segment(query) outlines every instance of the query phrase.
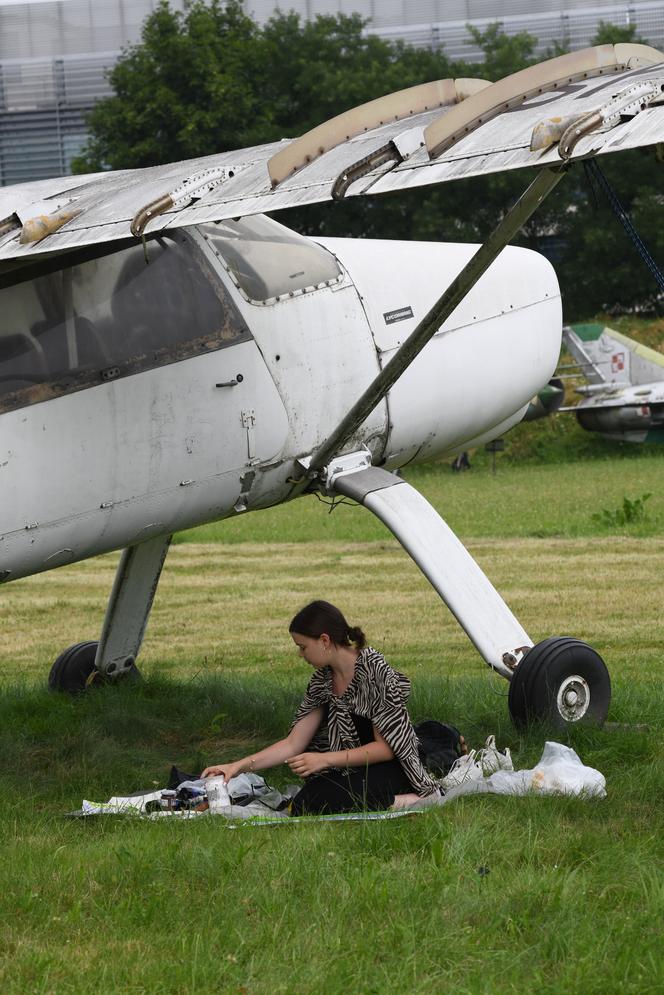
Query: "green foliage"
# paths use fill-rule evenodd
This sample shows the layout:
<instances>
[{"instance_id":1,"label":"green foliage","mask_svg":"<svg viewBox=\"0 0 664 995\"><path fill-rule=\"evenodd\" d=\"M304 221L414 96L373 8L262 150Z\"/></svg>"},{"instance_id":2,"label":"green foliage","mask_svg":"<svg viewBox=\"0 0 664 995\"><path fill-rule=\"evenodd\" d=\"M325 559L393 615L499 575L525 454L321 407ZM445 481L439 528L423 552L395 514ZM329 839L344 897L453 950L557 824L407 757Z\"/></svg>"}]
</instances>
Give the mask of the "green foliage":
<instances>
[{"instance_id":1,"label":"green foliage","mask_svg":"<svg viewBox=\"0 0 664 995\"><path fill-rule=\"evenodd\" d=\"M363 34L363 22L358 15L320 16L306 23L293 13L277 13L261 28L245 14L240 0L195 0L182 11L173 11L164 0L145 21L141 43L126 50L109 75L115 95L97 104L89 118L91 141L74 167L78 172L109 166L113 168L138 167L204 155L297 135L346 109L383 94L423 81L451 75L444 55L391 43Z\"/></svg>"},{"instance_id":2,"label":"green foliage","mask_svg":"<svg viewBox=\"0 0 664 995\"><path fill-rule=\"evenodd\" d=\"M634 43L647 44L647 41L642 37L636 35L636 26L632 24L624 25L616 25L600 19L596 33L592 40L593 45L628 43Z\"/></svg>"},{"instance_id":3,"label":"green foliage","mask_svg":"<svg viewBox=\"0 0 664 995\"><path fill-rule=\"evenodd\" d=\"M644 521L647 517L646 502L652 496L651 492L647 492L638 497L633 499L623 496L622 503L618 508L613 510L605 509L598 513L594 513L591 517L594 522L610 528L619 528Z\"/></svg>"},{"instance_id":4,"label":"green foliage","mask_svg":"<svg viewBox=\"0 0 664 995\"><path fill-rule=\"evenodd\" d=\"M638 444L606 438L599 434L582 429L572 412L566 412L533 422L522 422L509 431L505 437L506 448L500 462L511 465L546 464L556 465L561 464L606 462L612 460L622 461L659 459L662 454L662 447L657 444Z\"/></svg>"},{"instance_id":5,"label":"green foliage","mask_svg":"<svg viewBox=\"0 0 664 995\"><path fill-rule=\"evenodd\" d=\"M267 81L261 61L260 30L244 13L239 0L203 2L196 0L183 13L171 10L166 0L144 22L141 44L130 47L111 70L110 80L115 95L97 104L89 118L91 138L83 157L74 163L74 170L137 167L198 156L256 142L270 123L269 109L259 96Z\"/></svg>"},{"instance_id":6,"label":"green foliage","mask_svg":"<svg viewBox=\"0 0 664 995\"><path fill-rule=\"evenodd\" d=\"M613 455L636 455L636 447L607 440L596 434L589 433L582 429L573 414L564 413L555 415L532 422L523 422L514 427L505 437L506 448L502 461L511 465L568 463L583 460L605 459Z\"/></svg>"},{"instance_id":7,"label":"green foliage","mask_svg":"<svg viewBox=\"0 0 664 995\"><path fill-rule=\"evenodd\" d=\"M640 310L660 312L659 287L623 229L601 190L595 190L580 165L574 168L572 196L568 203L571 208L558 216L557 234L565 246L556 267L563 292L567 320L577 320L592 309L601 309L612 314ZM664 232L658 220L660 193L664 167L650 147L602 157L601 167L623 207L631 217L642 239L656 260L664 260Z\"/></svg>"},{"instance_id":8,"label":"green foliage","mask_svg":"<svg viewBox=\"0 0 664 995\"><path fill-rule=\"evenodd\" d=\"M501 79L537 61L533 56L537 42L536 37L525 31L510 35L505 33L500 22L494 22L486 27L484 31L469 23L467 29L474 42L482 49L484 57L481 63L469 67L474 75L494 81Z\"/></svg>"}]
</instances>

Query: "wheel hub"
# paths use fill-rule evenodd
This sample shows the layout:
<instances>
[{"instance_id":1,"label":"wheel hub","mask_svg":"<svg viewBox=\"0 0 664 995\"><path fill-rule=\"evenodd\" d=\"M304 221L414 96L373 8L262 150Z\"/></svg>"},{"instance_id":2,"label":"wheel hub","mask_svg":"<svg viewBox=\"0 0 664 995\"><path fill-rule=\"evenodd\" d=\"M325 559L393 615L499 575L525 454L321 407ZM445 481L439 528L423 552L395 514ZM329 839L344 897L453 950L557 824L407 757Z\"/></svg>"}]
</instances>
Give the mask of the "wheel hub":
<instances>
[{"instance_id":1,"label":"wheel hub","mask_svg":"<svg viewBox=\"0 0 664 995\"><path fill-rule=\"evenodd\" d=\"M526 727L530 721L543 721L560 730L575 724L588 723L601 725L607 717L611 695L611 681L604 662L596 651L586 643L571 637L549 637L527 651L513 672L508 695L510 713L517 727Z\"/></svg>"},{"instance_id":2,"label":"wheel hub","mask_svg":"<svg viewBox=\"0 0 664 995\"><path fill-rule=\"evenodd\" d=\"M557 707L560 714L567 722L576 722L583 718L590 706L590 688L585 679L579 675L570 675L561 684L557 694Z\"/></svg>"}]
</instances>

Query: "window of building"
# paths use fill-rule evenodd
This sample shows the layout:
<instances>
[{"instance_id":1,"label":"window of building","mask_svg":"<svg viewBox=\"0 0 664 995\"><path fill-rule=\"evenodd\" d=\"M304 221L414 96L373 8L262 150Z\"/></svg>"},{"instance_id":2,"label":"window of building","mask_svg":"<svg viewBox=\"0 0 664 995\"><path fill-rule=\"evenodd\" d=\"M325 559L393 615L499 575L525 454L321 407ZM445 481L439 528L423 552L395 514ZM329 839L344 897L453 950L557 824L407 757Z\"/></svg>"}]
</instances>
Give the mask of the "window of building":
<instances>
[{"instance_id":1,"label":"window of building","mask_svg":"<svg viewBox=\"0 0 664 995\"><path fill-rule=\"evenodd\" d=\"M184 231L150 241L147 264L141 244L105 256L58 270L0 291L0 412L34 403L218 349L251 336L229 295L191 238Z\"/></svg>"},{"instance_id":2,"label":"window of building","mask_svg":"<svg viewBox=\"0 0 664 995\"><path fill-rule=\"evenodd\" d=\"M311 291L338 282L342 276L337 260L329 251L307 238L262 215L257 215L236 221L227 221L201 225L200 229L214 247L239 288L250 301L261 302L287 297L297 292Z\"/></svg>"}]
</instances>

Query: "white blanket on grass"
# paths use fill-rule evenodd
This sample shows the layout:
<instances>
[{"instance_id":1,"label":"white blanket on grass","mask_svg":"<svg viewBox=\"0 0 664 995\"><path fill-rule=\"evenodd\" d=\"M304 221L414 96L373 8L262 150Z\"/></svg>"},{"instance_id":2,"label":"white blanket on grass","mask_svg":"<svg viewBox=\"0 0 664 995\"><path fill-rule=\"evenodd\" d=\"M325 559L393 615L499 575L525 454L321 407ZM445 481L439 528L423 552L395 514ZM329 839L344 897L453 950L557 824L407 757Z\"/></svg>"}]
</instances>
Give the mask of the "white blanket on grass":
<instances>
[{"instance_id":1,"label":"white blanket on grass","mask_svg":"<svg viewBox=\"0 0 664 995\"><path fill-rule=\"evenodd\" d=\"M271 806L278 804L280 798L287 800L300 788L296 785L289 786L282 796L270 788L258 774L241 774L226 785L222 778L209 778L205 783L210 800L210 809L204 813L191 810L146 812L147 802L161 799L162 789L125 796L113 796L106 802L83 801L80 816L118 814L131 814L150 819L171 818L188 820L218 814L230 820L249 820L258 824L271 825L287 820L293 823L314 818L326 821L353 821L389 819L422 811L429 807L444 805L461 796L490 793L516 796L553 794L601 798L606 796L606 780L599 770L584 765L574 750L560 743L546 742L539 763L532 769L497 772L480 780L468 780L452 788L444 795L435 795L424 798L410 808L396 811L348 813L336 815L289 817L287 810L277 811ZM254 802L241 806L232 804L232 799L254 793Z\"/></svg>"}]
</instances>

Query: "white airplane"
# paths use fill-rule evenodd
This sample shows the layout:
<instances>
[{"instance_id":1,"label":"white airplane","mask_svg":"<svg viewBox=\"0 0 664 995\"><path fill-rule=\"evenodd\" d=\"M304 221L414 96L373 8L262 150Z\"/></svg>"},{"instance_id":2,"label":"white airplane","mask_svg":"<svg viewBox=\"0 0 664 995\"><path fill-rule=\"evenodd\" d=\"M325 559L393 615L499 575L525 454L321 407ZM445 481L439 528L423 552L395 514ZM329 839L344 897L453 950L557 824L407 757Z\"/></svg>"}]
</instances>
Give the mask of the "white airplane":
<instances>
[{"instance_id":1,"label":"white airplane","mask_svg":"<svg viewBox=\"0 0 664 995\"><path fill-rule=\"evenodd\" d=\"M112 550L123 549L100 638L68 648L53 665L50 686L67 689L96 675L120 675L134 667L172 532L278 504L314 490L351 496L385 522L449 606L487 664L510 681L510 714L519 725L535 717L561 726L580 721L604 721L611 685L605 665L594 649L569 636L533 641L446 523L416 490L393 472L413 461L451 455L508 431L556 369L561 339L561 300L554 270L540 254L506 246L575 160L664 140L664 55L644 45L606 45L556 58L492 84L479 80L446 80L411 88L351 110L295 140L149 169L64 178L8 188L0 193L0 578L5 582ZM482 246L303 238L261 214L294 205L399 189L536 165L536 178Z\"/></svg>"},{"instance_id":2,"label":"white airplane","mask_svg":"<svg viewBox=\"0 0 664 995\"><path fill-rule=\"evenodd\" d=\"M583 428L620 441L659 443L664 442L664 355L641 344L621 333L597 323L566 326L562 332L565 346L574 358L579 372L588 382L574 389L583 398L577 405L561 409L575 412L578 422Z\"/></svg>"}]
</instances>

